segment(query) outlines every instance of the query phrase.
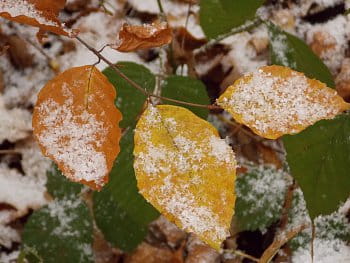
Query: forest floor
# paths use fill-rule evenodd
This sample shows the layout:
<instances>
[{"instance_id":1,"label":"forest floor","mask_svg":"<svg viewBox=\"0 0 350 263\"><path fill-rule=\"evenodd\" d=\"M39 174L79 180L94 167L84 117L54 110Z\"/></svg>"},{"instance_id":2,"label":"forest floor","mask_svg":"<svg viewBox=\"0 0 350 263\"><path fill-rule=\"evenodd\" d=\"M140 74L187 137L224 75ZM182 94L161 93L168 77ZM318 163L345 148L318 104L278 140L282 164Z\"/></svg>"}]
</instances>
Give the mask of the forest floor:
<instances>
[{"instance_id":1,"label":"forest floor","mask_svg":"<svg viewBox=\"0 0 350 263\"><path fill-rule=\"evenodd\" d=\"M51 201L46 191L46 172L51 168L51 162L43 156L33 138L31 122L31 115L38 91L59 72L75 66L88 65L96 62L97 58L77 41L52 34L41 44L36 39L36 29L0 19L0 45L10 46L0 57L0 263L16 262L21 244L21 230L32 212ZM209 263L214 262L236 263L256 261L281 232L310 221L300 189L291 188L292 178L280 170L285 164L285 156L280 142L265 140L255 135L248 129L236 123L224 113L213 111L208 118L234 148L242 169L264 170L260 177L250 178L245 182L250 188L249 195L242 197L249 203L250 199L261 198L262 202L275 204L279 211L285 207L285 198L291 190L298 200L291 207L292 219L281 229L280 218L273 214L262 214L267 221L258 225L256 230L239 231L233 227L232 236L225 241L225 251L220 254L200 241L193 235L187 234L162 217L151 224L149 233L143 243L132 253L125 253L117 248L113 248L105 241L100 233L96 233L94 249L97 262L126 262L130 263L163 262ZM163 4L170 26L174 28L174 57L184 65L177 68L177 74L199 78L205 84L212 101L239 77L269 63L268 50L269 46L268 33L264 26L228 37L203 52L197 54L194 60L189 60L188 52L206 42L199 22L197 1L176 1L164 0ZM339 0L270 0L257 11L261 17L272 20L285 30L304 40L329 68L336 82L338 93L350 101L350 17L343 14L350 6L350 2ZM69 0L60 17L68 26L79 29L81 38L97 49L116 41L118 30L125 21L132 24L149 23L159 17L159 9L156 0L110 0L105 6L109 12L104 11L96 0ZM334 215L318 218L320 235L313 242L316 263L350 262L350 247L348 241L336 238L338 233L326 227L334 222L345 227L340 231L350 233L350 202L346 202ZM165 73L160 60L165 57L161 48L131 53L121 53L108 47L101 51L111 62L132 61L146 66L155 74ZM294 245L283 247L273 261L303 263L310 262L310 248L311 228L307 228L294 241ZM102 70L107 66L103 61L96 66ZM187 33L181 33L180 27L186 28ZM260 208L250 207L252 213Z\"/></svg>"}]
</instances>

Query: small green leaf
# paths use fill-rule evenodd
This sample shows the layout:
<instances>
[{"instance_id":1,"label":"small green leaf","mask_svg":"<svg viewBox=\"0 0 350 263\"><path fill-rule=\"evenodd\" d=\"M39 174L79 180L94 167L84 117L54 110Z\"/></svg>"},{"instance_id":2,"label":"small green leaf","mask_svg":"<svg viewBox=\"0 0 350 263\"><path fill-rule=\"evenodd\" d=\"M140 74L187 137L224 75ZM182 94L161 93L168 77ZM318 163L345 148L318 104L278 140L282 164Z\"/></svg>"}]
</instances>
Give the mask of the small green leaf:
<instances>
[{"instance_id":1,"label":"small green leaf","mask_svg":"<svg viewBox=\"0 0 350 263\"><path fill-rule=\"evenodd\" d=\"M292 136L285 136L283 139L287 154L287 160L291 170L292 175L295 177L303 192L308 210L311 218L313 219L319 215L324 215L335 211L338 206L347 199L350 194L350 175L349 171L350 155L350 139L349 135L350 127L350 114L343 114L332 120L323 120L310 127L299 134Z\"/></svg>"},{"instance_id":2,"label":"small green leaf","mask_svg":"<svg viewBox=\"0 0 350 263\"><path fill-rule=\"evenodd\" d=\"M264 0L204 0L200 2L200 23L204 32L208 39L213 39L223 34L230 32L234 28L239 26L245 23L246 21L254 18L256 11L264 2Z\"/></svg>"},{"instance_id":3,"label":"small green leaf","mask_svg":"<svg viewBox=\"0 0 350 263\"><path fill-rule=\"evenodd\" d=\"M122 138L120 143L121 151L118 157L110 175L110 181L101 192L95 192L93 197L94 203L93 209L97 225L101 230L108 241L126 251L131 251L143 240L147 233L148 224L160 215L138 192L133 166L133 130L130 128Z\"/></svg>"},{"instance_id":4,"label":"small green leaf","mask_svg":"<svg viewBox=\"0 0 350 263\"><path fill-rule=\"evenodd\" d=\"M275 25L267 22L268 26L270 42L270 50L271 62L272 64L286 66L303 73L310 78L314 78L320 81L325 83L329 87L334 88L335 86L333 78L328 68L321 60L318 56L314 54L312 50L307 46L307 44L298 38L288 33L283 31Z\"/></svg>"},{"instance_id":5,"label":"small green leaf","mask_svg":"<svg viewBox=\"0 0 350 263\"><path fill-rule=\"evenodd\" d=\"M124 128L135 125L138 114L139 114L146 99L145 95L130 85L127 81L122 78L110 67L108 67L102 72L114 86L117 92L117 96L115 104L119 108L123 115L123 119L120 123L120 127ZM145 89L151 93L154 89L155 85L155 77L150 71L150 70L143 66L132 62L120 62L115 65L121 70L124 74Z\"/></svg>"},{"instance_id":6,"label":"small green leaf","mask_svg":"<svg viewBox=\"0 0 350 263\"><path fill-rule=\"evenodd\" d=\"M83 187L81 184L72 182L69 180L64 176L62 174L59 170L56 165L53 165L52 169L51 170L47 172L47 182L46 184L47 190L52 196L53 197L59 199L63 199L67 197L76 196L80 193Z\"/></svg>"},{"instance_id":7,"label":"small green leaf","mask_svg":"<svg viewBox=\"0 0 350 263\"><path fill-rule=\"evenodd\" d=\"M244 231L248 230L251 231L259 230L264 231L273 223L279 220L280 218L285 197L285 193L288 185L287 174L280 170L270 167L254 167L250 168L248 173L238 175L236 182L236 191L237 197L235 209L235 215L238 231Z\"/></svg>"},{"instance_id":8,"label":"small green leaf","mask_svg":"<svg viewBox=\"0 0 350 263\"><path fill-rule=\"evenodd\" d=\"M183 101L188 102L207 105L211 103L210 102L206 89L205 85L199 80L188 77L178 76L170 76L166 79L162 88L162 96ZM203 119L207 119L209 111L208 109L183 105L182 106L190 110L197 115ZM177 105L176 103L172 103L167 101L166 104Z\"/></svg>"},{"instance_id":9,"label":"small green leaf","mask_svg":"<svg viewBox=\"0 0 350 263\"><path fill-rule=\"evenodd\" d=\"M82 200L79 198L75 200L65 199L53 201L48 205L34 212L30 217L24 229L22 236L23 244L35 250L45 263L55 263L59 262L72 263L80 263L93 262L92 244L93 240L93 225L91 216L88 208ZM29 256L26 260L30 260Z\"/></svg>"}]
</instances>

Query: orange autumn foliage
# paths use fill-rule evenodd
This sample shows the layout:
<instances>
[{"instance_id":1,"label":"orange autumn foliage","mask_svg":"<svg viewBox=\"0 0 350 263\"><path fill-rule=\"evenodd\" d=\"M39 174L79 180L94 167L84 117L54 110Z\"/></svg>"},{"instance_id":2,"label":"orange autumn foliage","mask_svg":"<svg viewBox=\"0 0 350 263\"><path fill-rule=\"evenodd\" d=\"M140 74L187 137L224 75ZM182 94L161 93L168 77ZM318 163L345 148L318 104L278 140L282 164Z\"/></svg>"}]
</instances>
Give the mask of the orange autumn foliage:
<instances>
[{"instance_id":1,"label":"orange autumn foliage","mask_svg":"<svg viewBox=\"0 0 350 263\"><path fill-rule=\"evenodd\" d=\"M161 23L157 22L152 24L139 26L135 26L126 24L123 25L119 33L119 41L117 44L111 45L111 47L121 52L130 52L142 49L145 49L157 47L168 44L172 41L172 29L168 27L166 23Z\"/></svg>"},{"instance_id":2,"label":"orange autumn foliage","mask_svg":"<svg viewBox=\"0 0 350 263\"><path fill-rule=\"evenodd\" d=\"M114 104L116 93L114 87L110 84L105 76L93 66L84 66L69 69L50 81L46 85L40 92L33 112L33 127L35 136L43 153L54 161L65 176L74 181L83 183L94 189L100 190L108 181L108 175L119 152L119 141L122 134L118 124L122 118L121 114Z\"/></svg>"},{"instance_id":3,"label":"orange autumn foliage","mask_svg":"<svg viewBox=\"0 0 350 263\"><path fill-rule=\"evenodd\" d=\"M69 36L74 35L73 31L65 29L61 23L58 18L59 11L64 8L66 0L57 0L53 1L49 0L19 0L15 1L9 0L2 0L0 4L0 16L9 20L20 23L40 28L40 30L37 37L42 37L44 32L49 31L61 35Z\"/></svg>"}]
</instances>

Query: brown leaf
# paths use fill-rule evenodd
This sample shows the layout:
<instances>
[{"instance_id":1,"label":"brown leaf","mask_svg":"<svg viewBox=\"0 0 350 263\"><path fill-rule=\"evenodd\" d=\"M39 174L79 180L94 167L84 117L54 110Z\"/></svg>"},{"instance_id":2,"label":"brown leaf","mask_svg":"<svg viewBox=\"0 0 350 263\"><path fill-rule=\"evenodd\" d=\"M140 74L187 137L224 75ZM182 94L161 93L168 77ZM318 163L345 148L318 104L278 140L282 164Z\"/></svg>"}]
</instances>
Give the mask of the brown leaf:
<instances>
[{"instance_id":1,"label":"brown leaf","mask_svg":"<svg viewBox=\"0 0 350 263\"><path fill-rule=\"evenodd\" d=\"M269 263L283 245L285 244L299 233L308 227L308 225L302 225L300 226L292 229L286 233L284 233L279 237L277 237L274 241L264 252L259 261L259 263Z\"/></svg>"},{"instance_id":2,"label":"brown leaf","mask_svg":"<svg viewBox=\"0 0 350 263\"><path fill-rule=\"evenodd\" d=\"M74 31L66 30L58 19L59 11L64 8L66 0L15 0L17 1L9 0L2 0L0 4L0 16L12 21L40 28L40 30L45 31L49 31L61 35L70 36L74 35Z\"/></svg>"},{"instance_id":3,"label":"brown leaf","mask_svg":"<svg viewBox=\"0 0 350 263\"><path fill-rule=\"evenodd\" d=\"M105 76L93 66L84 66L69 69L50 81L46 85L40 92L33 113L33 125L34 133L43 153L55 161L62 173L73 181L80 182L98 190L108 181L108 175L119 152L119 143L121 132L118 124L121 119L121 114L114 104L116 93L114 87L110 84Z\"/></svg>"},{"instance_id":4,"label":"brown leaf","mask_svg":"<svg viewBox=\"0 0 350 263\"><path fill-rule=\"evenodd\" d=\"M142 242L132 254L126 256L124 263L144 263L146 262L149 263L176 263L175 258L173 253L170 249L166 248L160 248L152 246L144 242Z\"/></svg>"},{"instance_id":5,"label":"brown leaf","mask_svg":"<svg viewBox=\"0 0 350 263\"><path fill-rule=\"evenodd\" d=\"M172 41L172 29L168 27L166 23L160 23L158 22L150 24L141 26L134 26L126 24L123 25L119 33L119 41L117 44L111 45L111 47L121 52L130 52L141 49L145 49L157 47L168 44Z\"/></svg>"},{"instance_id":6,"label":"brown leaf","mask_svg":"<svg viewBox=\"0 0 350 263\"><path fill-rule=\"evenodd\" d=\"M29 53L28 49L27 44L23 39L15 35L14 35L7 37L7 43L9 46L8 53L12 64L17 68L23 69L29 67L33 66L33 57L31 53Z\"/></svg>"}]
</instances>

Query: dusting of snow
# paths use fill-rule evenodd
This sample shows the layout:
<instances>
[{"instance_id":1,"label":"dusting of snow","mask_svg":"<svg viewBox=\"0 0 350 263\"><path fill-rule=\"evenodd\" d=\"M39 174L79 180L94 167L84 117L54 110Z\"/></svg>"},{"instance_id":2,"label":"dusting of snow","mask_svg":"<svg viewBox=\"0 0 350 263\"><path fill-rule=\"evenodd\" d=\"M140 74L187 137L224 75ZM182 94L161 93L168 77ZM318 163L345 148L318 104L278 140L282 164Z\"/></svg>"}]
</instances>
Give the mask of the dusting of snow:
<instances>
[{"instance_id":1,"label":"dusting of snow","mask_svg":"<svg viewBox=\"0 0 350 263\"><path fill-rule=\"evenodd\" d=\"M38 139L41 144L45 146L48 154L55 157L58 162L62 162L72 172L67 175L73 180L78 181L82 180L89 181L93 181L98 185L103 183L102 177L107 173L107 166L105 154L95 149L95 144L98 148L101 141L97 138L105 138L106 130L103 123L97 120L95 115L89 112L85 109L79 114L73 112L74 106L73 94L69 90L66 83L61 88L65 100L62 106L51 98L39 105L38 111L41 117L40 122L45 128L45 132L38 135Z\"/></svg>"},{"instance_id":2,"label":"dusting of snow","mask_svg":"<svg viewBox=\"0 0 350 263\"><path fill-rule=\"evenodd\" d=\"M346 263L350 262L350 247L343 241L335 239L336 240L326 240L316 238L313 243L314 247L314 257L312 261L311 254L311 249L300 249L296 251L293 255L292 260L293 263L332 263Z\"/></svg>"},{"instance_id":3,"label":"dusting of snow","mask_svg":"<svg viewBox=\"0 0 350 263\"><path fill-rule=\"evenodd\" d=\"M57 200L49 203L47 209L51 217L58 219L58 225L52 230L51 234L60 237L64 237L77 236L80 234L78 230L71 226L72 222L79 219L77 213L71 213L70 211L78 208L82 203L81 197L80 199L75 197L71 199L68 198L63 200Z\"/></svg>"},{"instance_id":4,"label":"dusting of snow","mask_svg":"<svg viewBox=\"0 0 350 263\"><path fill-rule=\"evenodd\" d=\"M39 11L37 10L33 4L28 1L24 0L15 0L17 1L9 0L5 0L0 3L0 13L4 12L10 14L11 17L15 17L24 16L35 19L37 22L43 25L52 26L60 26L60 24L55 21L49 20Z\"/></svg>"},{"instance_id":5,"label":"dusting of snow","mask_svg":"<svg viewBox=\"0 0 350 263\"><path fill-rule=\"evenodd\" d=\"M4 163L0 163L0 203L10 204L18 210L18 213L24 213L30 208L34 209L39 207L46 203L44 195L45 191L45 186L43 185L41 180L33 176L24 176L13 169L9 169Z\"/></svg>"},{"instance_id":6,"label":"dusting of snow","mask_svg":"<svg viewBox=\"0 0 350 263\"><path fill-rule=\"evenodd\" d=\"M229 98L225 97L219 99L218 104L232 112L242 116L242 121L260 132L265 133L272 131L276 131L280 133L297 133L299 130L293 127L310 125L321 119L332 117L339 113L339 106L335 103L330 103L336 100L337 94L335 90L328 89L324 88L320 89L314 89L304 75L293 71L288 78L283 78L261 69L246 76L247 77L229 88L233 91Z\"/></svg>"},{"instance_id":7,"label":"dusting of snow","mask_svg":"<svg viewBox=\"0 0 350 263\"><path fill-rule=\"evenodd\" d=\"M149 189L140 189L141 194L154 193L152 199L169 214L176 216L185 230L199 234L211 236L211 240L222 241L229 234L227 228L222 222L218 214L211 207L214 201L204 195L199 203L195 197L194 190L207 187L208 181L213 180L215 176L220 177L221 173L215 170L219 166L225 166L233 174L236 162L232 149L209 128L204 129L201 123L191 119L191 126L197 126L198 132L194 138L192 131L186 126L190 120L179 122L176 117L167 116L165 112L150 105L143 116L142 125L137 127L135 135L139 140L138 145L142 151L135 151L134 167L137 175L145 174L145 179L138 178L138 182L145 180L156 183ZM224 208L230 206L226 197L222 195L218 200ZM209 170L213 179L207 178ZM162 141L156 138L161 135ZM158 129L157 133L150 131ZM160 179L161 184L157 183ZM221 177L216 179L220 181Z\"/></svg>"},{"instance_id":8,"label":"dusting of snow","mask_svg":"<svg viewBox=\"0 0 350 263\"><path fill-rule=\"evenodd\" d=\"M31 114L26 110L18 108L8 109L5 105L3 97L0 94L0 144L5 140L12 142L28 137L30 134L32 129L31 126Z\"/></svg>"}]
</instances>

